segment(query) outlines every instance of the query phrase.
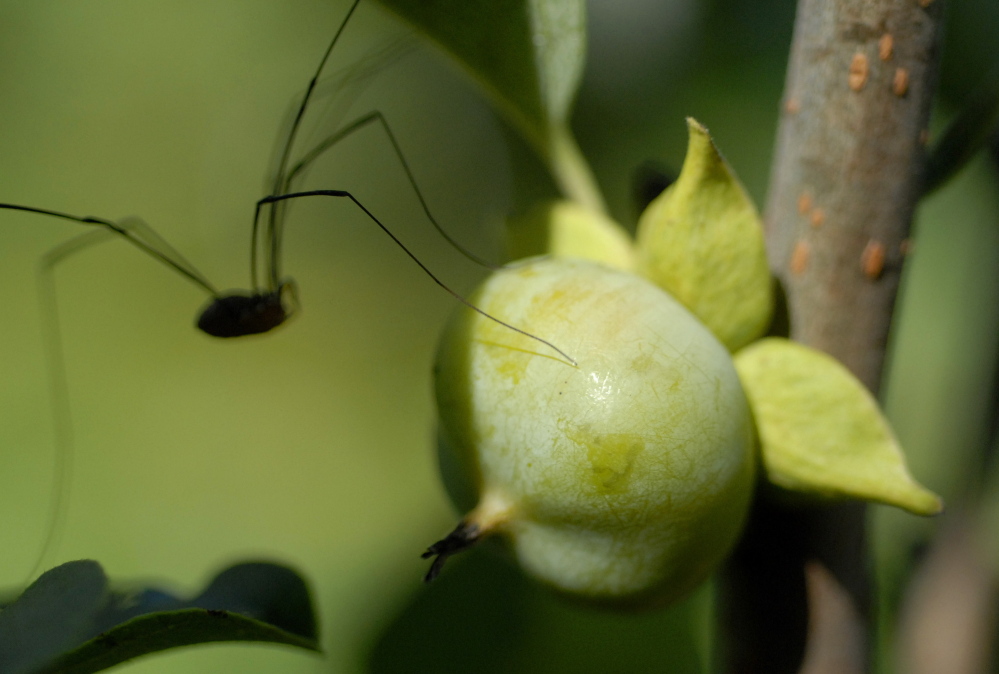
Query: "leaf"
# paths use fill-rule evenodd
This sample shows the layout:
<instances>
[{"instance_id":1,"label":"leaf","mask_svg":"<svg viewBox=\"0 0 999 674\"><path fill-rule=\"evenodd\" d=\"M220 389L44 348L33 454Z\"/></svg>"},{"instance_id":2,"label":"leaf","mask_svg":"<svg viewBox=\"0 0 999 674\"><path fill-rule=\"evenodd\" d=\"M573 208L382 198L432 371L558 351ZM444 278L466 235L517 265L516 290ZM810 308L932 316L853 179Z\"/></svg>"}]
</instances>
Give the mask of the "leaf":
<instances>
[{"instance_id":1,"label":"leaf","mask_svg":"<svg viewBox=\"0 0 999 674\"><path fill-rule=\"evenodd\" d=\"M773 311L773 285L767 264L762 226L754 205L713 143L706 129L693 119L688 117L689 144L686 157L678 180L651 203L640 218L637 235L638 271L669 292L704 322L727 348L733 352L762 335L769 325Z\"/></svg>"},{"instance_id":2,"label":"leaf","mask_svg":"<svg viewBox=\"0 0 999 674\"><path fill-rule=\"evenodd\" d=\"M232 566L218 574L200 596L189 602L191 606L209 609L220 609L237 612L264 622L313 642L311 648L315 650L318 637L318 630L309 590L304 580L292 569L278 564L259 562L249 562Z\"/></svg>"},{"instance_id":3,"label":"leaf","mask_svg":"<svg viewBox=\"0 0 999 674\"><path fill-rule=\"evenodd\" d=\"M546 164L563 194L597 211L604 210L603 198L587 163L570 131L568 122L585 64L586 30L586 8L584 0L380 0L383 5L416 27L464 66L484 89L496 106L521 133Z\"/></svg>"},{"instance_id":4,"label":"leaf","mask_svg":"<svg viewBox=\"0 0 999 674\"><path fill-rule=\"evenodd\" d=\"M595 212L575 202L567 201L552 201L539 204L524 216L509 221L507 231L510 256L514 260L537 255L549 254L558 257L571 257L592 260L614 268L630 271L634 264L634 255L630 237L617 223L601 213Z\"/></svg>"},{"instance_id":5,"label":"leaf","mask_svg":"<svg viewBox=\"0 0 999 674\"><path fill-rule=\"evenodd\" d=\"M927 160L924 175L923 192L924 196L942 186L967 164L999 131L999 65L995 65L987 74L983 82L972 95L932 149Z\"/></svg>"},{"instance_id":6,"label":"leaf","mask_svg":"<svg viewBox=\"0 0 999 674\"><path fill-rule=\"evenodd\" d=\"M233 612L194 608L169 611L161 611L142 615L125 622L101 634L44 668L37 670L39 674L86 674L103 670L142 655L187 645L226 641L247 641L281 643L318 651L314 641L286 632L266 623Z\"/></svg>"},{"instance_id":7,"label":"leaf","mask_svg":"<svg viewBox=\"0 0 999 674\"><path fill-rule=\"evenodd\" d=\"M418 28L463 64L499 103L501 108L531 137L545 146L551 129L566 122L581 78L585 60L585 2L577 0L381 0L382 4Z\"/></svg>"},{"instance_id":8,"label":"leaf","mask_svg":"<svg viewBox=\"0 0 999 674\"><path fill-rule=\"evenodd\" d=\"M826 354L785 339L768 337L736 354L735 363L754 413L760 439L762 460L767 479L772 483L786 489L824 497L846 497L886 503L923 515L938 514L943 507L939 497L919 485L909 474L902 451L877 403L861 383L837 361Z\"/></svg>"},{"instance_id":9,"label":"leaf","mask_svg":"<svg viewBox=\"0 0 999 674\"><path fill-rule=\"evenodd\" d=\"M36 671L38 667L72 646L88 631L92 618L107 600L107 579L98 563L86 560L67 563L45 572L15 600L0 612L0 672L7 674L18 674Z\"/></svg>"},{"instance_id":10,"label":"leaf","mask_svg":"<svg viewBox=\"0 0 999 674\"><path fill-rule=\"evenodd\" d=\"M219 574L200 595L188 601L151 588L132 595L108 591L106 578L96 562L68 562L44 574L0 615L0 672L82 674L99 671L144 654L187 645L223 641L255 641L287 644L318 651L316 624L307 585L293 570L273 564L249 563L233 566ZM4 668L12 652L15 658L21 650L30 654L26 666L19 669ZM41 634L24 648L23 634ZM17 620L17 629L11 628L11 617L28 616ZM41 651L33 642L51 644Z\"/></svg>"}]
</instances>

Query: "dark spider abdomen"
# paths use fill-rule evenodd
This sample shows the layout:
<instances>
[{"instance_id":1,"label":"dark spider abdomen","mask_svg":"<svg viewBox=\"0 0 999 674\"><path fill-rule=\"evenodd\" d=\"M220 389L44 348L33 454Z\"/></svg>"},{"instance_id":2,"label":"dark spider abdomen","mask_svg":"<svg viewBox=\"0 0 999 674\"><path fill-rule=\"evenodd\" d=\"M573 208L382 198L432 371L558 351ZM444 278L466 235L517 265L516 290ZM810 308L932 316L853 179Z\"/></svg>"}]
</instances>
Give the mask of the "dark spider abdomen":
<instances>
[{"instance_id":1,"label":"dark spider abdomen","mask_svg":"<svg viewBox=\"0 0 999 674\"><path fill-rule=\"evenodd\" d=\"M282 303L280 292L249 295L245 294L232 294L216 298L203 309L197 321L197 328L212 336L226 338L265 333L285 322L289 315Z\"/></svg>"}]
</instances>

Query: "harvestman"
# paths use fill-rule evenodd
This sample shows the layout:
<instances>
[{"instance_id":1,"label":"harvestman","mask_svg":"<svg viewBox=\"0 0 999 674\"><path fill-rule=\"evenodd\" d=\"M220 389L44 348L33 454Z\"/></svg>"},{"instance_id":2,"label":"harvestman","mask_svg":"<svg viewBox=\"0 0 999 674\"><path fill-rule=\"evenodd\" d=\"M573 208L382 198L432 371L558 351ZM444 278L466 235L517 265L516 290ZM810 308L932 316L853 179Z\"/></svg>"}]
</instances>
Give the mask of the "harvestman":
<instances>
[{"instance_id":1,"label":"harvestman","mask_svg":"<svg viewBox=\"0 0 999 674\"><path fill-rule=\"evenodd\" d=\"M141 220L132 218L117 221L91 216L83 217L47 209L1 202L0 209L27 212L72 221L98 229L65 242L46 253L40 266L41 295L46 302L45 337L50 355L53 404L57 430L57 457L47 533L30 575L36 574L53 545L66 507L72 443L69 431L69 408L52 270L63 259L103 239L118 236L199 286L212 297L197 318L197 327L209 335L226 338L265 333L281 325L295 313L297 302L294 281L282 274L282 246L285 214L280 205L294 199L322 196L350 200L437 284L457 300L485 317L550 349L571 366L577 362L564 351L545 339L503 321L481 310L445 284L426 266L374 214L348 191L328 189L293 191L295 180L321 155L355 132L370 126L379 127L388 140L429 222L447 242L472 261L491 269L498 269L469 251L447 233L433 216L385 116L379 111L372 111L346 124L312 148L289 168L297 134L324 67L360 1L354 0L331 41L305 91L282 150L271 194L256 202L251 239L249 291L223 293L176 249ZM260 223L265 209L268 216ZM265 282L260 282L260 269Z\"/></svg>"}]
</instances>

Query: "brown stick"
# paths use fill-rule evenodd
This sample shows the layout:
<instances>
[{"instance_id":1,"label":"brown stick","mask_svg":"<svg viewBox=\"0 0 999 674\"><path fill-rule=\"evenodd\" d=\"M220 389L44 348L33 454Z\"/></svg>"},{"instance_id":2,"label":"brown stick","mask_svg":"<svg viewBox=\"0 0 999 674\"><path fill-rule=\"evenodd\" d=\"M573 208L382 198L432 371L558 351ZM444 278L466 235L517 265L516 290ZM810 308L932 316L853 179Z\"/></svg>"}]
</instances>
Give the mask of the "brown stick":
<instances>
[{"instance_id":1,"label":"brown stick","mask_svg":"<svg viewBox=\"0 0 999 674\"><path fill-rule=\"evenodd\" d=\"M834 355L876 394L879 387L886 343L911 221L920 190L927 122L936 81L943 0L799 0L766 215L767 238L772 270L786 292L792 338ZM800 510L772 504L757 509L730 578L739 605L730 610L731 672L794 672L804 652L806 672L865 672L869 658L870 597L864 527L865 509L855 504ZM808 626L806 642L765 628L804 619L807 604ZM764 558L778 558L794 567L780 579L760 566ZM751 626L738 618L749 615Z\"/></svg>"}]
</instances>

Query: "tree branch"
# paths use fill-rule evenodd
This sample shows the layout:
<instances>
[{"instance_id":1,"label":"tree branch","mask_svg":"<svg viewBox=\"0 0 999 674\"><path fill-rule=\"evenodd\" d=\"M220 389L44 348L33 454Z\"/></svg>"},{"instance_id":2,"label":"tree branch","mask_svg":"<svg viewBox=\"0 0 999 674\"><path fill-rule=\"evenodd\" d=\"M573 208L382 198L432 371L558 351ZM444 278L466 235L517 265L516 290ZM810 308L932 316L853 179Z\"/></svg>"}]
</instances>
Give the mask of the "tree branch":
<instances>
[{"instance_id":1,"label":"tree branch","mask_svg":"<svg viewBox=\"0 0 999 674\"><path fill-rule=\"evenodd\" d=\"M912 215L919 196L928 116L936 79L942 1L894 0L800 0L766 216L771 265L788 295L793 338L836 356L873 391L878 391L888 331ZM808 253L794 255L803 245Z\"/></svg>"},{"instance_id":2,"label":"tree branch","mask_svg":"<svg viewBox=\"0 0 999 674\"><path fill-rule=\"evenodd\" d=\"M799 0L766 214L767 240L772 269L786 293L791 338L834 355L876 394L879 387L887 339L912 217L920 192L928 116L936 82L943 0ZM756 511L729 578L739 605L730 609L731 672L794 672L804 652L806 672L858 672L867 669L870 596L865 539L865 508L857 504L799 509L769 502ZM796 639L766 627L804 620L807 604L808 626ZM781 577L762 566L767 558L784 560Z\"/></svg>"}]
</instances>

